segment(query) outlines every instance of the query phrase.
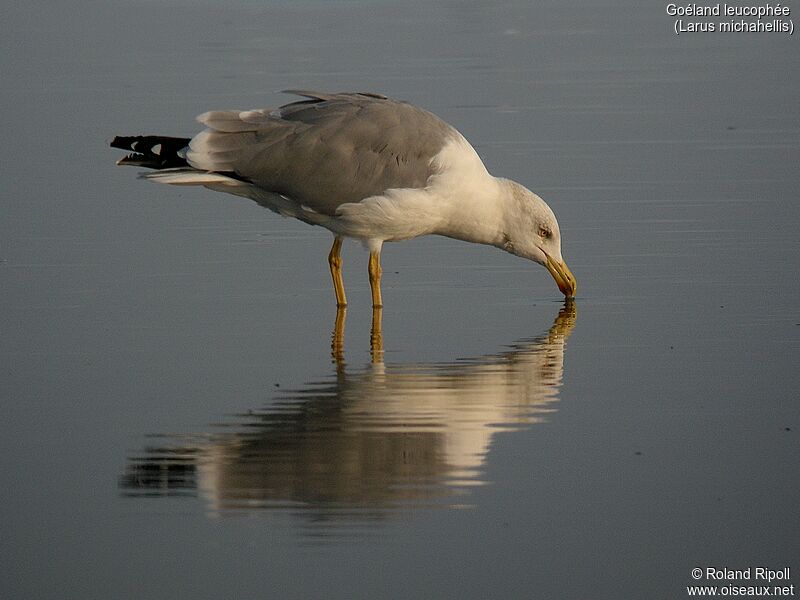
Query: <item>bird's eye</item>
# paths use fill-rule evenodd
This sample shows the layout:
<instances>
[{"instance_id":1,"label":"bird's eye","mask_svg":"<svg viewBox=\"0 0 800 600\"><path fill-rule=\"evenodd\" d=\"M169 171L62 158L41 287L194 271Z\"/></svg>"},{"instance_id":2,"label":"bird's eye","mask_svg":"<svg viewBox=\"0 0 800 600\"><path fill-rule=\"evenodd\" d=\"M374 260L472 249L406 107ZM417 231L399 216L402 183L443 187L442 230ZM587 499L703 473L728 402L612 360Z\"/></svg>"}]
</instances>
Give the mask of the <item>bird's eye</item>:
<instances>
[{"instance_id":1,"label":"bird's eye","mask_svg":"<svg viewBox=\"0 0 800 600\"><path fill-rule=\"evenodd\" d=\"M552 237L552 232L548 229L544 227L539 227L538 232L539 236L546 239Z\"/></svg>"}]
</instances>

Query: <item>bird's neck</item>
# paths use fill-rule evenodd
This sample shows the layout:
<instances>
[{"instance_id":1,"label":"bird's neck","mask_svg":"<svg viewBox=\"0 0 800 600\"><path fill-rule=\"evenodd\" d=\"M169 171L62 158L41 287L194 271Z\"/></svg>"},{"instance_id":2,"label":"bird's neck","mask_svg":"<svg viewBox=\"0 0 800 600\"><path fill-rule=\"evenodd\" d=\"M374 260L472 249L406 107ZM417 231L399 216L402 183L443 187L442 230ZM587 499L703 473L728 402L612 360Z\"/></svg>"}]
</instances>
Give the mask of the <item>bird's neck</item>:
<instances>
[{"instance_id":1,"label":"bird's neck","mask_svg":"<svg viewBox=\"0 0 800 600\"><path fill-rule=\"evenodd\" d=\"M494 177L484 171L485 177L478 178L463 186L458 186L456 193L452 194L449 204L448 215L437 234L469 242L490 245L502 248L509 241L505 233L509 230L508 215L512 214L512 197L508 192L506 180Z\"/></svg>"},{"instance_id":2,"label":"bird's neck","mask_svg":"<svg viewBox=\"0 0 800 600\"><path fill-rule=\"evenodd\" d=\"M459 134L454 137L433 160L439 172L430 179L428 191L436 194L439 218L434 230L429 232L469 242L503 247L504 233L507 229L507 215L513 214L511 208L513 197L507 180L493 177L487 170L472 146Z\"/></svg>"}]
</instances>

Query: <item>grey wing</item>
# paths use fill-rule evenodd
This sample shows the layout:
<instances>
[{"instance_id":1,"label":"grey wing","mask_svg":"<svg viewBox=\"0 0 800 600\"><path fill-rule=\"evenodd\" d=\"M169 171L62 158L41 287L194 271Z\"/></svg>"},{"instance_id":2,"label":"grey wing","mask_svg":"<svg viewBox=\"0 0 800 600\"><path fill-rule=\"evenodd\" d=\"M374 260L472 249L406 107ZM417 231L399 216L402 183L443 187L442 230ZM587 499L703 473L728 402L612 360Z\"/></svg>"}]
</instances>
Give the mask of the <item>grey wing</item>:
<instances>
[{"instance_id":1,"label":"grey wing","mask_svg":"<svg viewBox=\"0 0 800 600\"><path fill-rule=\"evenodd\" d=\"M327 94L312 92L294 92L309 98L285 105L275 110L225 111L207 113L198 118L208 129L192 139L187 156L189 163L196 168L210 171L231 173L265 190L283 195L320 213L333 215L339 205L383 193L387 188L423 188L432 171L431 160L456 131L435 115L414 106L374 94Z\"/></svg>"}]
</instances>

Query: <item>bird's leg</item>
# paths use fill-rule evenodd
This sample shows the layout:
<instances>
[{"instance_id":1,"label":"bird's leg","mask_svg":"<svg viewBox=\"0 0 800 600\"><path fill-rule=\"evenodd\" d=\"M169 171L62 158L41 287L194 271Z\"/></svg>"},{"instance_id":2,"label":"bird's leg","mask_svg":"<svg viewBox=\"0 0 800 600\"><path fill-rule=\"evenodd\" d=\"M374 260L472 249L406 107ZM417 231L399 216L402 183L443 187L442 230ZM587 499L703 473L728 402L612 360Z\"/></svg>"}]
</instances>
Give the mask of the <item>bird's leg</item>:
<instances>
[{"instance_id":1,"label":"bird's leg","mask_svg":"<svg viewBox=\"0 0 800 600\"><path fill-rule=\"evenodd\" d=\"M371 251L369 258L369 277L372 295L372 300L373 308L382 308L381 285L381 276L382 272L380 262L380 251Z\"/></svg>"},{"instance_id":2,"label":"bird's leg","mask_svg":"<svg viewBox=\"0 0 800 600\"><path fill-rule=\"evenodd\" d=\"M374 307L372 313L372 324L370 336L370 350L372 362L377 364L383 362L384 349L383 348L382 325L382 308L378 307Z\"/></svg>"},{"instance_id":3,"label":"bird's leg","mask_svg":"<svg viewBox=\"0 0 800 600\"><path fill-rule=\"evenodd\" d=\"M335 292L337 307L345 307L347 303L342 275L342 261L341 254L342 238L337 236L334 241L328 257L329 264Z\"/></svg>"}]
</instances>

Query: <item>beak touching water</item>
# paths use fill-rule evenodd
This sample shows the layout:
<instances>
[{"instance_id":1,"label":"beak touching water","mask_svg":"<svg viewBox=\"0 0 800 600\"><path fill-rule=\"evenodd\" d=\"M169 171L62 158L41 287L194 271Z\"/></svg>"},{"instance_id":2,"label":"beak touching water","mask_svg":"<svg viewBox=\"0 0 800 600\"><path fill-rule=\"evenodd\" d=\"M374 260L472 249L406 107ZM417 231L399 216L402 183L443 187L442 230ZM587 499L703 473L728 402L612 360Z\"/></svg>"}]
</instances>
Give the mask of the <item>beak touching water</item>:
<instances>
[{"instance_id":1,"label":"beak touching water","mask_svg":"<svg viewBox=\"0 0 800 600\"><path fill-rule=\"evenodd\" d=\"M547 259L546 267L555 280L561 292L568 298L574 298L577 286L576 280L565 262L559 262L550 257L548 254L545 254Z\"/></svg>"}]
</instances>

